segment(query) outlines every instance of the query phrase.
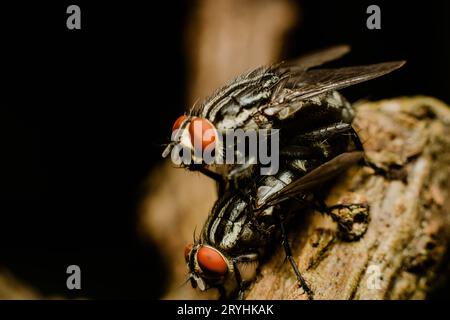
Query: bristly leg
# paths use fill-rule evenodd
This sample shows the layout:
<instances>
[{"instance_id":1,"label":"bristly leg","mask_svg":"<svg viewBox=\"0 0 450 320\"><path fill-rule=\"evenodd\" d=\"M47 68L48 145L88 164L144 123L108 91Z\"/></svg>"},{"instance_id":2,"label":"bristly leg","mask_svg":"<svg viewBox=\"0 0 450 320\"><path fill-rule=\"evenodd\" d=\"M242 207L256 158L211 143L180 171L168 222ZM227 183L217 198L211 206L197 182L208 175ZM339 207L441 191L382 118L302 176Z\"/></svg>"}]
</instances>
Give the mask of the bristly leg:
<instances>
[{"instance_id":1,"label":"bristly leg","mask_svg":"<svg viewBox=\"0 0 450 320\"><path fill-rule=\"evenodd\" d=\"M225 300L226 298L226 293L225 289L222 285L218 285L214 287L217 288L219 293L219 300Z\"/></svg>"},{"instance_id":2,"label":"bristly leg","mask_svg":"<svg viewBox=\"0 0 450 320\"><path fill-rule=\"evenodd\" d=\"M237 285L237 300L243 300L244 290L244 286L240 272L237 266L236 260L233 260L233 267L236 281Z\"/></svg>"},{"instance_id":3,"label":"bristly leg","mask_svg":"<svg viewBox=\"0 0 450 320\"><path fill-rule=\"evenodd\" d=\"M223 183L223 179L222 175L221 175L206 168L200 164L190 164L186 166L188 170L193 171L198 171L210 178L214 180L219 183Z\"/></svg>"},{"instance_id":4,"label":"bristly leg","mask_svg":"<svg viewBox=\"0 0 450 320\"><path fill-rule=\"evenodd\" d=\"M308 296L308 299L312 300L313 298L313 292L309 287L305 280L301 274L292 256L292 252L288 239L284 224L284 217L281 215L277 215L279 221L282 239L282 243L285 251L286 257L290 263L295 273L300 286Z\"/></svg>"},{"instance_id":5,"label":"bristly leg","mask_svg":"<svg viewBox=\"0 0 450 320\"><path fill-rule=\"evenodd\" d=\"M365 156L362 160L361 164L373 169L376 175L382 176L390 180L404 180L406 176L406 172L401 168L382 168L372 162ZM364 151L363 145L357 133L353 127L351 130L351 137L356 149L359 150Z\"/></svg>"},{"instance_id":6,"label":"bristly leg","mask_svg":"<svg viewBox=\"0 0 450 320\"><path fill-rule=\"evenodd\" d=\"M310 146L289 145L280 150L280 157L288 159L303 159L301 160L309 159L313 159L317 158L321 156L320 152L317 149Z\"/></svg>"},{"instance_id":7,"label":"bristly leg","mask_svg":"<svg viewBox=\"0 0 450 320\"><path fill-rule=\"evenodd\" d=\"M362 143L356 131L352 126L350 129L351 138L353 142L356 149L356 150L363 151L364 151L364 148Z\"/></svg>"},{"instance_id":8,"label":"bristly leg","mask_svg":"<svg viewBox=\"0 0 450 320\"><path fill-rule=\"evenodd\" d=\"M329 139L339 134L342 134L353 130L354 131L351 125L347 123L342 122L338 122L300 135L294 138L293 143L302 145L301 144L307 141L321 141Z\"/></svg>"},{"instance_id":9,"label":"bristly leg","mask_svg":"<svg viewBox=\"0 0 450 320\"><path fill-rule=\"evenodd\" d=\"M191 171L198 171L205 175L206 176L216 181L218 185L218 194L220 195L224 193L226 189L226 182L222 175L219 174L206 168L201 165L197 164L191 164L187 166L187 169Z\"/></svg>"}]
</instances>

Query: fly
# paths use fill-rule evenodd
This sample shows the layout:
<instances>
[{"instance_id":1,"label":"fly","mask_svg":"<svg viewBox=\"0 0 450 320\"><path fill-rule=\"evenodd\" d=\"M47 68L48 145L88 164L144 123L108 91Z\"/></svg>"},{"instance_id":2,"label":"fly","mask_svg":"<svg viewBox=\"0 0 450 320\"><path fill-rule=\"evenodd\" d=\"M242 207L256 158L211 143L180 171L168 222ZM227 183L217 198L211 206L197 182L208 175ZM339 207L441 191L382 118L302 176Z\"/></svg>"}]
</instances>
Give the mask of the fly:
<instances>
[{"instance_id":1,"label":"fly","mask_svg":"<svg viewBox=\"0 0 450 320\"><path fill-rule=\"evenodd\" d=\"M235 79L217 91L200 104L193 107L187 114L180 116L175 122L171 130L177 131L161 156L167 157L177 145L183 146L194 155L195 151L194 146L199 146L201 152L210 147L215 148L215 157L223 157L223 145L219 145L218 136L229 130L241 129L245 131L265 129L280 129L281 136L290 136L333 127L350 125L354 116L351 106L337 90L387 74L401 67L406 62L398 61L331 69L311 69L338 58L350 51L349 46L341 45L306 55L289 63L282 63L258 68ZM250 158L243 164L228 164L221 167L222 171L217 173L217 166L204 164L200 159L199 163L184 165L191 170L197 170L218 181L223 191L230 186L238 186L240 181L245 178L254 177L255 167L259 164L250 164ZM287 146L287 138L280 141ZM319 134L309 137L320 139Z\"/></svg>"},{"instance_id":2,"label":"fly","mask_svg":"<svg viewBox=\"0 0 450 320\"><path fill-rule=\"evenodd\" d=\"M285 224L292 216L293 208L298 212L299 203L306 207L313 207L325 213L331 213L334 207L327 207L315 193L316 189L363 158L362 145L350 125L339 124L301 134L289 140L289 144L280 150L290 158L275 176L261 176L238 189L229 189L218 198L203 228L199 239L194 239L194 243L185 247L185 258L188 266L192 286L205 290L209 288L218 288L222 297L229 297L231 292L237 292L239 298L242 298L245 283L250 282L256 274L260 259L266 253L268 246L276 240L281 238L287 257L303 290L312 298L313 294L294 261L286 234ZM367 204L353 204L348 206L360 210L367 220ZM362 233L349 237L354 239L360 237ZM317 145L316 140L320 138L321 143Z\"/></svg>"},{"instance_id":3,"label":"fly","mask_svg":"<svg viewBox=\"0 0 450 320\"><path fill-rule=\"evenodd\" d=\"M342 172L363 158L363 153L358 150L341 154L315 168L305 175L301 175L299 171L294 169L284 170L275 176L266 176L257 184L256 199L249 199L241 194L233 193L225 193L215 204L203 228L199 239L194 239L194 243L186 246L184 254L189 271L192 286L203 291L212 288L217 288L223 297L228 297L237 291L237 297L242 298L245 287L256 275L260 260L267 252L268 246L277 239L281 239L286 255L293 269L299 283L311 300L314 294L301 274L293 258L287 236L285 225L291 216L284 214L294 207L298 207L298 202L308 206L314 197L313 189ZM353 204L352 207L367 208L365 204Z\"/></svg>"}]
</instances>

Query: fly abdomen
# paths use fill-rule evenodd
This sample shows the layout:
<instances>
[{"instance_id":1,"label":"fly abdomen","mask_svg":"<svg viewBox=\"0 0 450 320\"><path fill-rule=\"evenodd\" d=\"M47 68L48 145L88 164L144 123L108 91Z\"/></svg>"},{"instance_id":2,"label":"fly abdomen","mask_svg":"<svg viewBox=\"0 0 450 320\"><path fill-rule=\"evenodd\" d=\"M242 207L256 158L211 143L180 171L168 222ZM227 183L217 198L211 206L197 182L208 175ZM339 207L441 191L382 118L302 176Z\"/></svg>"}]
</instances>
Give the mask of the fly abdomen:
<instances>
[{"instance_id":1,"label":"fly abdomen","mask_svg":"<svg viewBox=\"0 0 450 320\"><path fill-rule=\"evenodd\" d=\"M275 222L271 217L264 216L254 208L250 199L244 199L244 196L235 194L227 193L221 200L228 198L224 201L218 201L214 207L204 226L202 237L204 242L217 248L225 252L229 252L235 254L241 251L246 251L249 247L256 248L261 248L265 246Z\"/></svg>"},{"instance_id":2,"label":"fly abdomen","mask_svg":"<svg viewBox=\"0 0 450 320\"><path fill-rule=\"evenodd\" d=\"M247 208L247 203L229 192L219 201L215 205L203 229L203 237L208 243L217 247L229 248L235 245L242 227L246 219L246 215L245 212Z\"/></svg>"}]
</instances>

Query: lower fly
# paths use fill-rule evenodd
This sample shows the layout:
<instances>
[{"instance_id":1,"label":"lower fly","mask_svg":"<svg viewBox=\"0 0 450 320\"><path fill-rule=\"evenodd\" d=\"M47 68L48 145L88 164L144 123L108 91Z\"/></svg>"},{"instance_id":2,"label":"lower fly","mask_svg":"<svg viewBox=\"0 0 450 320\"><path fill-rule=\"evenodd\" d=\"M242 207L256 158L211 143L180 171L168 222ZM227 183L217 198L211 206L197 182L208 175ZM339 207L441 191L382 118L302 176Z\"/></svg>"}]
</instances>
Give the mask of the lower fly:
<instances>
[{"instance_id":1,"label":"lower fly","mask_svg":"<svg viewBox=\"0 0 450 320\"><path fill-rule=\"evenodd\" d=\"M275 240L280 240L300 286L311 300L313 296L313 292L302 275L293 258L286 231L286 222L293 216L292 212L298 212L299 206L315 208L330 214L334 208L345 206L326 207L313 190L342 172L363 158L363 152L358 150L361 146L359 140L349 125L347 131L353 133L349 135L342 135L343 128L339 126L334 130L315 130L317 135L327 135L326 146L321 145L320 150L325 151L319 157L317 152L311 152L312 156L308 159L294 158L287 162L276 175L260 177L245 186L225 192L216 202L203 228L199 239L194 239L194 243L185 247L185 258L189 269L192 286L204 290L217 287L223 297L229 297L232 292L237 293L237 298L242 298L245 287L255 277L260 260L266 253L268 246ZM367 204L353 204L345 207L363 209L367 215ZM311 137L311 132L307 135L295 137L299 140L304 141ZM294 152L293 145L281 151ZM302 150L304 155L306 146Z\"/></svg>"}]
</instances>

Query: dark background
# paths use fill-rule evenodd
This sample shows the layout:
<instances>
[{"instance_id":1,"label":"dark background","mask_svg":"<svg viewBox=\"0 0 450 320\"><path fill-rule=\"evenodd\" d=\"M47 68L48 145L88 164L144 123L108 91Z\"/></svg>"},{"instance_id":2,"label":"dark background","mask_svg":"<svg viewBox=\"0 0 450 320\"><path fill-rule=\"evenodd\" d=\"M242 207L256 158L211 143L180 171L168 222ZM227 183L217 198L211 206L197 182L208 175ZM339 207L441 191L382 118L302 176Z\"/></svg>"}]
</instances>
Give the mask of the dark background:
<instances>
[{"instance_id":1,"label":"dark background","mask_svg":"<svg viewBox=\"0 0 450 320\"><path fill-rule=\"evenodd\" d=\"M1 29L0 150L0 265L8 268L18 277L49 295L57 294L70 297L111 298L158 298L163 291L165 268L158 257L160 250L138 237L136 230L136 209L143 191L143 183L154 165L160 162L161 144L168 139L172 123L184 108L185 90L185 55L182 41L187 17L193 1L164 2L142 1L76 1L32 1L1 5ZM450 102L450 1L426 1L419 5L408 1L299 1L302 9L302 22L290 35L284 51L285 58L294 57L303 52L337 43L352 44L353 53L333 65L363 64L404 58L409 62L403 69L388 76L344 90L344 94L352 101L362 98L376 99L404 95L428 94ZM80 265L82 272L82 291L71 292L66 289L66 267L71 264ZM371 4L379 4L382 14L382 30L366 29L366 7ZM66 27L66 7L77 3L81 8L82 29L69 31Z\"/></svg>"}]
</instances>

